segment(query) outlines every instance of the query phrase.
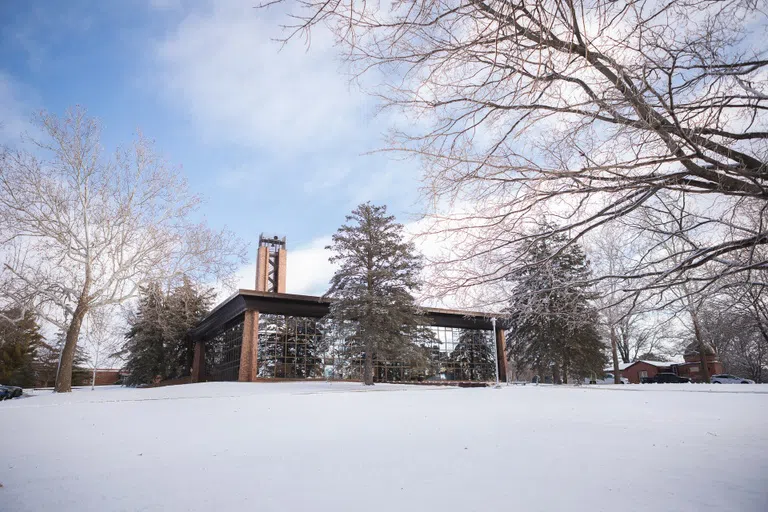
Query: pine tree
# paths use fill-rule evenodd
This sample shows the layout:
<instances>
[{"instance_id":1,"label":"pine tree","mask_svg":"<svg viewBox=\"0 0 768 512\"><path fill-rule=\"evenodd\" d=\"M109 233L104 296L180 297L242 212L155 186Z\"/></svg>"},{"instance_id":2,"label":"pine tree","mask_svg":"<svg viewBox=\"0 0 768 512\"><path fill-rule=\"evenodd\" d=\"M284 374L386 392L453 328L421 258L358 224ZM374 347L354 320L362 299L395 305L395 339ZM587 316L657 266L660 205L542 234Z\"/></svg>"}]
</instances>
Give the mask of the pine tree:
<instances>
[{"instance_id":1,"label":"pine tree","mask_svg":"<svg viewBox=\"0 0 768 512\"><path fill-rule=\"evenodd\" d=\"M152 283L142 289L137 310L129 320L129 329L126 335L126 342L120 354L127 355L126 369L130 374L126 379L126 385L148 384L158 379L162 380L190 375L194 353L194 347L187 333L206 315L213 300L213 291L201 288L185 277L181 284L168 293L164 292L158 283Z\"/></svg>"},{"instance_id":2,"label":"pine tree","mask_svg":"<svg viewBox=\"0 0 768 512\"><path fill-rule=\"evenodd\" d=\"M41 340L36 355L34 366L36 378L36 386L45 387L53 386L58 368L60 353L60 349L57 350L56 346Z\"/></svg>"},{"instance_id":3,"label":"pine tree","mask_svg":"<svg viewBox=\"0 0 768 512\"><path fill-rule=\"evenodd\" d=\"M165 299L162 289L158 283L152 283L141 290L138 308L129 320L129 329L127 333L123 353L127 353L126 369L129 374L126 379L126 385L150 384L158 375L162 378L165 372L166 363L164 346L165 338L165 322L166 318Z\"/></svg>"},{"instance_id":4,"label":"pine tree","mask_svg":"<svg viewBox=\"0 0 768 512\"><path fill-rule=\"evenodd\" d=\"M28 311L22 316L18 310L4 311L5 318L21 318L15 322L0 320L0 384L4 384L25 387L31 387L35 385L35 375L33 363L42 340L42 336L39 331L39 327L33 314Z\"/></svg>"},{"instance_id":5,"label":"pine tree","mask_svg":"<svg viewBox=\"0 0 768 512\"><path fill-rule=\"evenodd\" d=\"M420 313L412 294L420 287L419 276L422 265L413 245L404 241L402 225L396 223L394 217L386 214L386 207L367 203L359 205L346 219L346 223L332 236L332 244L327 248L335 252L330 261L339 265L326 296L332 298L328 320L340 323L353 321L357 331L353 340L358 342L363 362L363 380L366 385L372 385L374 380L374 359L381 364L403 363L408 366L425 364L428 352L415 344L413 340L424 335L419 324Z\"/></svg>"},{"instance_id":6,"label":"pine tree","mask_svg":"<svg viewBox=\"0 0 768 512\"><path fill-rule=\"evenodd\" d=\"M164 378L174 378L189 375L192 367L194 355L194 344L188 336L189 331L196 326L209 311L215 295L212 289L205 289L196 285L185 276L180 286L174 288L168 296L166 301L165 312L167 316L165 342L166 361L167 365Z\"/></svg>"},{"instance_id":7,"label":"pine tree","mask_svg":"<svg viewBox=\"0 0 768 512\"><path fill-rule=\"evenodd\" d=\"M592 372L600 373L605 363L605 349L597 330L597 313L591 302L594 296L585 284L588 280L590 273L589 263L579 245L573 242L564 234L553 237L541 237L532 242L529 252L530 263L509 278L513 285L508 311L512 323L509 341L509 351L523 364L540 372L551 372L554 383L559 383L570 375L585 376ZM550 230L553 226L545 226L544 230Z\"/></svg>"}]
</instances>

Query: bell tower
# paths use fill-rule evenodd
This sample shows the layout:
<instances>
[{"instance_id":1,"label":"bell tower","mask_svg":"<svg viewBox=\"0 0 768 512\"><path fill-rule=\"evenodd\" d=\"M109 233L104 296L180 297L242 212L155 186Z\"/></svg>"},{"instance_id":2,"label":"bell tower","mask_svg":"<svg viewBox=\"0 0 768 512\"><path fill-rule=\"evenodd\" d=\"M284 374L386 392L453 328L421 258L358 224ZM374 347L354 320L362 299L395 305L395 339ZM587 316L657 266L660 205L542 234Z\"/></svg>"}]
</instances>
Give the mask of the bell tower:
<instances>
[{"instance_id":1,"label":"bell tower","mask_svg":"<svg viewBox=\"0 0 768 512\"><path fill-rule=\"evenodd\" d=\"M257 256L257 261L255 291L278 293L285 293L286 275L286 262L287 258L286 243L286 237L279 238L278 236L266 236L262 233L259 238L259 244Z\"/></svg>"}]
</instances>

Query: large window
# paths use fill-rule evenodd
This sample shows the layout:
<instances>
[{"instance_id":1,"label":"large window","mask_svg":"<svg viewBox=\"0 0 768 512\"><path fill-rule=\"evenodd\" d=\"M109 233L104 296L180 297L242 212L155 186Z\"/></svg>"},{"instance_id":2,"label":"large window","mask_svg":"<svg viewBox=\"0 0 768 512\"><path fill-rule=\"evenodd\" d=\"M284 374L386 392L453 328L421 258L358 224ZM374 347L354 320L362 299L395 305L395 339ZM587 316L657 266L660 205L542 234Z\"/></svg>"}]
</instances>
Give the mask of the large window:
<instances>
[{"instance_id":1,"label":"large window","mask_svg":"<svg viewBox=\"0 0 768 512\"><path fill-rule=\"evenodd\" d=\"M323 357L325 350L323 344L322 323L312 318L265 314L260 314L259 320L258 363L259 361L258 377L290 378L288 379L323 378Z\"/></svg>"},{"instance_id":2,"label":"large window","mask_svg":"<svg viewBox=\"0 0 768 512\"><path fill-rule=\"evenodd\" d=\"M243 331L243 320L241 316L237 321L221 330L215 336L205 341L205 380L214 381L238 381Z\"/></svg>"},{"instance_id":3,"label":"large window","mask_svg":"<svg viewBox=\"0 0 768 512\"><path fill-rule=\"evenodd\" d=\"M313 378L359 380L363 379L364 348L356 336L356 327L354 323L337 324L313 318L268 314L260 314L259 321L258 376L262 378L277 378L298 379ZM374 353L374 379L379 382L400 382L432 380L467 381L486 381L494 378L494 345L491 333L487 331L437 327L428 327L406 352L393 357Z\"/></svg>"},{"instance_id":4,"label":"large window","mask_svg":"<svg viewBox=\"0 0 768 512\"><path fill-rule=\"evenodd\" d=\"M494 355L495 345L491 331L462 329L458 328L432 327L438 342L438 350L432 351L438 364L438 373L431 378L444 380L465 381L485 381L492 380L495 375L495 359Z\"/></svg>"}]
</instances>

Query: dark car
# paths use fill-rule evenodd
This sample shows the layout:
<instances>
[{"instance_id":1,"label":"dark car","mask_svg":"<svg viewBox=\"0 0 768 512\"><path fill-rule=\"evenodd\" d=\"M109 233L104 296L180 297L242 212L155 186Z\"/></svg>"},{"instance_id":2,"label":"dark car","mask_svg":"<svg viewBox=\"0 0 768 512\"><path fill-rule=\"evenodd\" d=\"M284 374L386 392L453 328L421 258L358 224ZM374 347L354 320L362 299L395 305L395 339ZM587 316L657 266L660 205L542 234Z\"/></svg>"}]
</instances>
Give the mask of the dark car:
<instances>
[{"instance_id":1,"label":"dark car","mask_svg":"<svg viewBox=\"0 0 768 512\"><path fill-rule=\"evenodd\" d=\"M647 377L642 379L642 383L689 383L691 382L690 378L682 377L670 372L662 372L652 377Z\"/></svg>"},{"instance_id":2,"label":"dark car","mask_svg":"<svg viewBox=\"0 0 768 512\"><path fill-rule=\"evenodd\" d=\"M0 389L3 389L7 392L7 396L3 398L7 399L19 397L23 394L23 388L16 386L0 385Z\"/></svg>"},{"instance_id":3,"label":"dark car","mask_svg":"<svg viewBox=\"0 0 768 512\"><path fill-rule=\"evenodd\" d=\"M0 401L13 398L12 397L12 391L4 386L0 386Z\"/></svg>"}]
</instances>

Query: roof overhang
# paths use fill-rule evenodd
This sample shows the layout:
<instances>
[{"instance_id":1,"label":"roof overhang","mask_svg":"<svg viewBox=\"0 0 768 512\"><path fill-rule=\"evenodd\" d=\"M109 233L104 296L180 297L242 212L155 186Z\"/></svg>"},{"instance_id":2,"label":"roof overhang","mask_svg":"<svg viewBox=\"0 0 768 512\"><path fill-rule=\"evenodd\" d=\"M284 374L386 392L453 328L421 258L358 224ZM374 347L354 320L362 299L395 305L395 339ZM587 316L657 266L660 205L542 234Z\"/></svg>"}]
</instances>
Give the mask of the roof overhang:
<instances>
[{"instance_id":1,"label":"roof overhang","mask_svg":"<svg viewBox=\"0 0 768 512\"><path fill-rule=\"evenodd\" d=\"M191 332L192 339L204 338L235 320L247 310L256 310L261 313L320 318L328 314L331 302L328 298L315 296L268 292L240 289L212 310ZM491 314L487 313L437 308L423 308L426 320L425 325L444 327L472 329L492 330Z\"/></svg>"}]
</instances>

